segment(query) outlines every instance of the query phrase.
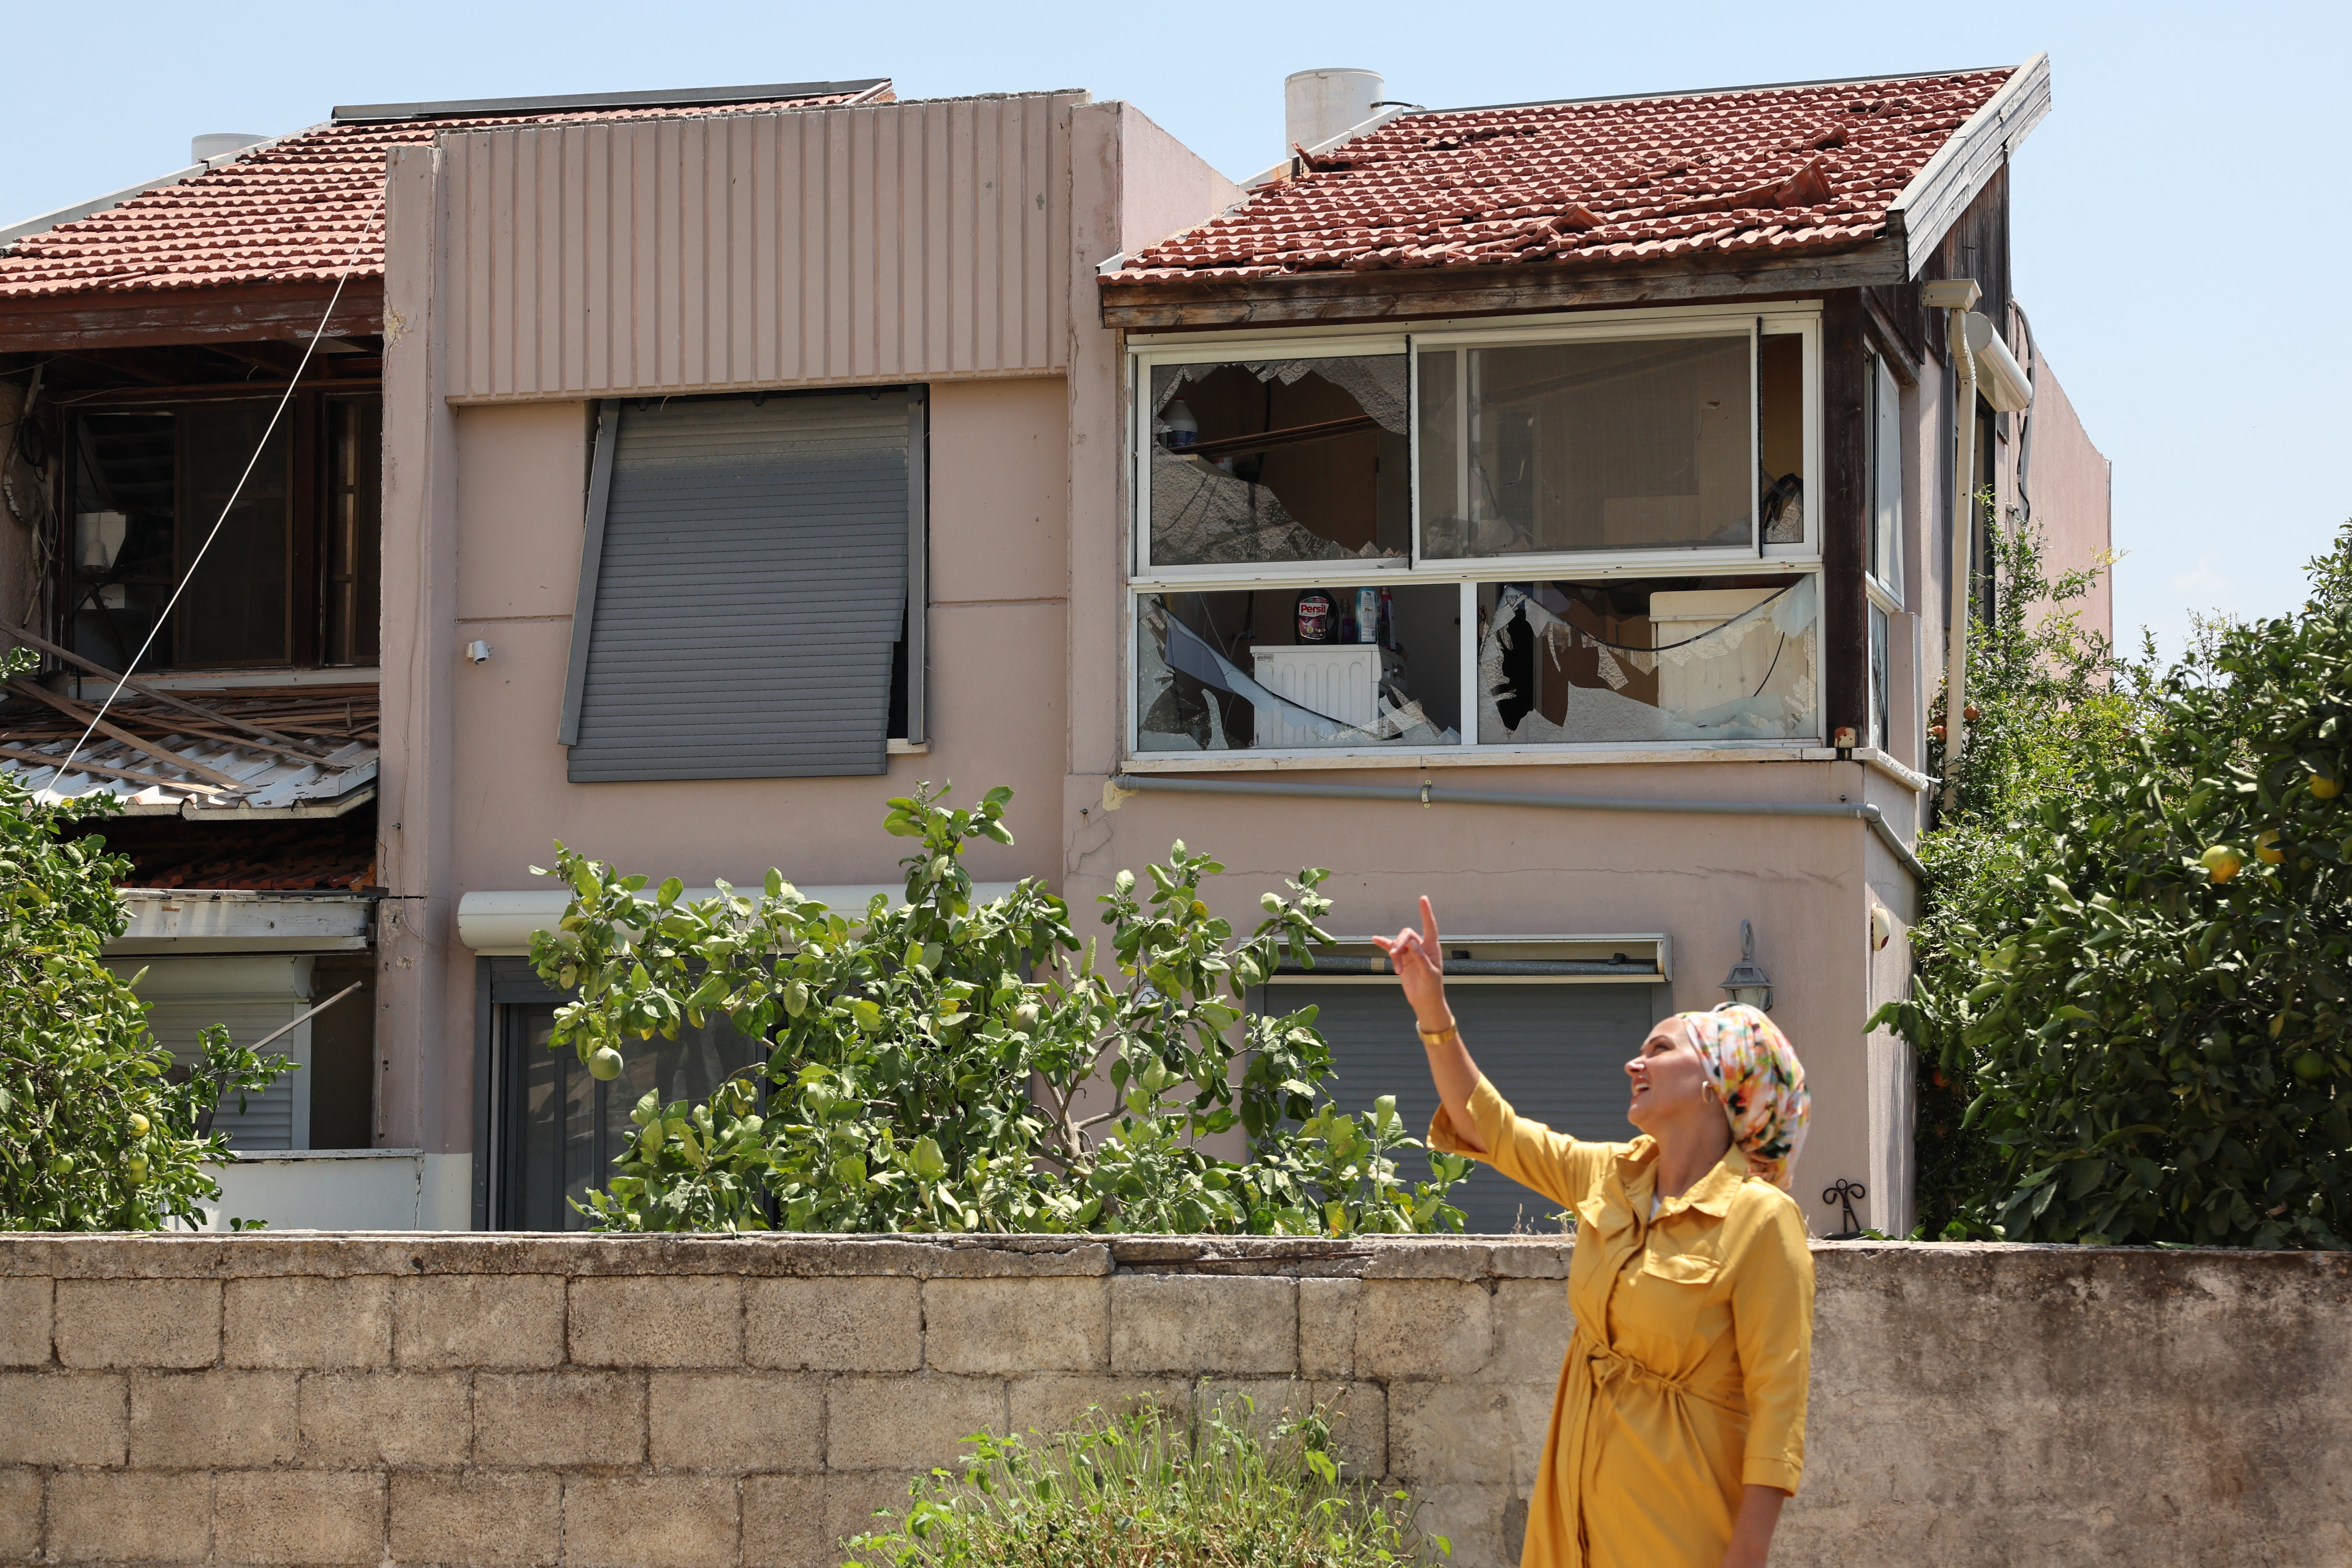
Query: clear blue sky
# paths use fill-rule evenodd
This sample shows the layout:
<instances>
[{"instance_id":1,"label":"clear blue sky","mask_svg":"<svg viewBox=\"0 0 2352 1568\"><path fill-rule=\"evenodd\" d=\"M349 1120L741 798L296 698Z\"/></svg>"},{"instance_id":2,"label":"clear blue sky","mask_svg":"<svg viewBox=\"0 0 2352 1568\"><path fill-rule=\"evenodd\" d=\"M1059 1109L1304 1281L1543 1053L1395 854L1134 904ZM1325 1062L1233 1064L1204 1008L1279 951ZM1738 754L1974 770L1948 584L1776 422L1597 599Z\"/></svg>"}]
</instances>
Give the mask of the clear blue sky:
<instances>
[{"instance_id":1,"label":"clear blue sky","mask_svg":"<svg viewBox=\"0 0 2352 1568\"><path fill-rule=\"evenodd\" d=\"M13 154L0 168L0 224L177 167L195 132L285 132L324 120L332 104L890 76L903 97L1069 87L1130 100L1230 174L1258 170L1280 153L1282 78L1309 66L1366 67L1385 72L1390 95L1432 107L2013 63L2042 49L2053 57L2056 109L2021 150L2014 168L2016 275L2039 342L2115 468L2117 629L2148 626L2174 643L2194 610L2275 615L2300 602L2301 566L2352 512L2352 468L2340 457L2352 408L2352 295L2340 286L2352 244L2345 186L2352 134L2342 63L2352 51L2352 12L2341 6L1979 5L1966 7L1738 5L730 5L404 1L398 5L219 10L135 4L13 8L7 30Z\"/></svg>"}]
</instances>

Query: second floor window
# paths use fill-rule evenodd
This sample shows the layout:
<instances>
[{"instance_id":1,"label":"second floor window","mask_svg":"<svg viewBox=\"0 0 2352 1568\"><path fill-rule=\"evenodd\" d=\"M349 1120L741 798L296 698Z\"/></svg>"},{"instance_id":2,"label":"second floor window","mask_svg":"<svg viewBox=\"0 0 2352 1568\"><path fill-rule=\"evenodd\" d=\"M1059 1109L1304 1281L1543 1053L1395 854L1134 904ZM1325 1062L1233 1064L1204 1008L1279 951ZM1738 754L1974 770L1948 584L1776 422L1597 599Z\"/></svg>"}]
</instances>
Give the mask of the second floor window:
<instances>
[{"instance_id":1,"label":"second floor window","mask_svg":"<svg viewBox=\"0 0 2352 1568\"><path fill-rule=\"evenodd\" d=\"M1790 742L1818 738L1818 545L1805 487L1817 464L1817 317L1786 310L1762 317L1701 311L1389 339L1310 337L1142 348L1135 368L1138 516L1129 601L1134 679L1130 747L1135 753L1517 750L1653 742Z\"/></svg>"},{"instance_id":2,"label":"second floor window","mask_svg":"<svg viewBox=\"0 0 2352 1568\"><path fill-rule=\"evenodd\" d=\"M218 668L373 665L378 658L381 412L375 397L299 394L271 428L276 397L82 409L73 420L66 570L65 634L79 653L113 669ZM178 588L168 626L158 624Z\"/></svg>"}]
</instances>

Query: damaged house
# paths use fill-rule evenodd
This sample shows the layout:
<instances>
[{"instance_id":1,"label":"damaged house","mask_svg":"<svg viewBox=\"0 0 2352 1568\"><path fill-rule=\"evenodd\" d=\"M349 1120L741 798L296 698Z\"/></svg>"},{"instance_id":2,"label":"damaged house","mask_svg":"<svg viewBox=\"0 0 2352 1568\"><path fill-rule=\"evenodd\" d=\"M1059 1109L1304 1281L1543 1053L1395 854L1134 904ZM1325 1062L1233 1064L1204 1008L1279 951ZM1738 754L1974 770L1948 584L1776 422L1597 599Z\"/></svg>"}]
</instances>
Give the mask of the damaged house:
<instances>
[{"instance_id":1,"label":"damaged house","mask_svg":"<svg viewBox=\"0 0 2352 1568\"><path fill-rule=\"evenodd\" d=\"M2096 560L2107 545L2107 478L2010 285L2009 160L2052 102L2047 59L2014 68L1461 110L1398 107L1369 72L1300 73L1284 159L1237 186L1128 106L1070 91L896 102L881 84L345 112L313 138L378 139L325 238L244 284L80 285L78 307L14 292L40 244L0 260L0 388L40 384L36 633L55 647L39 697L11 697L8 765L65 791L163 789L163 839L243 812L247 865L290 864L365 821L371 845L341 894L368 900L368 1146L415 1160L418 1224L527 1229L578 1225L566 1202L605 1176L639 1095L698 1096L757 1053L719 1024L646 1042L609 1085L545 1046L560 1002L522 957L566 898L531 870L556 841L688 888L756 884L769 868L845 910L902 881L881 803L923 781L1013 787L1013 843L970 850L983 888L1042 877L1087 923L1096 895L1181 837L1234 867L1218 910L1246 927L1260 888L1305 864L1330 868L1337 942L1312 970L1268 976L1257 1006L1319 1005L1350 1110L1391 1091L1421 1121L1433 1101L1408 1016L1367 941L1433 898L1478 1059L1522 1108L1585 1136L1624 1137L1622 1062L1656 1017L1737 996L1767 1001L1804 1053L1819 1113L1795 1184L1818 1231L1841 1228L1843 1178L1865 1225L1909 1228L1912 1069L1903 1045L1861 1023L1906 984L1938 692L1996 527L2040 526L2062 566ZM150 589L60 520L132 507L76 500L64 458L87 412L242 400L307 335L375 189L382 232L283 472L321 520L343 472L379 502L374 642L335 643L334 537L287 547L287 652L240 661L208 651L255 633L176 629L134 676L210 716L142 706L119 727L174 757L314 789L293 817L109 735L105 774L39 773L125 646L80 585L128 628ZM308 289L308 320L215 331L172 306ZM1544 1221L1491 1173L1466 1189L1474 1229ZM361 398L368 471L335 468L333 406ZM328 693L360 687L378 704L311 733ZM333 742L366 749L372 778L331 786ZM173 188L263 169L294 137ZM332 994L317 955L291 1011ZM106 308L136 340L78 337ZM175 494L210 499L201 454Z\"/></svg>"},{"instance_id":2,"label":"damaged house","mask_svg":"<svg viewBox=\"0 0 2352 1568\"><path fill-rule=\"evenodd\" d=\"M131 926L110 950L139 981L158 1038L182 1053L214 1022L247 1045L268 1037L302 1068L218 1121L247 1162L228 1173L227 1207L278 1222L385 1226L465 1223L467 1185L384 1118L378 1046L378 930L387 906L379 847L384 167L388 151L470 125L646 118L887 98L887 82L867 81L527 103L383 105L338 109L329 122L286 137L198 136L188 168L0 231L0 644L40 653L41 668L0 691L0 765L47 799L111 794L122 810L99 831L135 867L123 892Z\"/></svg>"}]
</instances>

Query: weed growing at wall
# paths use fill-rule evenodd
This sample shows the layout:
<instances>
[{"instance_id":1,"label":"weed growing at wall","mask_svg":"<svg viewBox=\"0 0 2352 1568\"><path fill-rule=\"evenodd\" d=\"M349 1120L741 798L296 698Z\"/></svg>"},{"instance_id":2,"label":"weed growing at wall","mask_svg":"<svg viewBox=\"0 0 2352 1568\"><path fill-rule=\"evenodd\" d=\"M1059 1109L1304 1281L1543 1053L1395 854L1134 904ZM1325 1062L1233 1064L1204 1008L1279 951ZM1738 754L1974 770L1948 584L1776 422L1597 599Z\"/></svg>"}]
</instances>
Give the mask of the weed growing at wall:
<instances>
[{"instance_id":1,"label":"weed growing at wall","mask_svg":"<svg viewBox=\"0 0 2352 1568\"><path fill-rule=\"evenodd\" d=\"M11 777L0 773L0 1228L17 1230L153 1230L173 1219L200 1224L199 1204L218 1200L219 1189L200 1165L231 1160L225 1135L201 1133L200 1124L224 1094L259 1090L293 1065L283 1057L265 1059L230 1046L225 1029L204 1031L202 1065L174 1083L170 1056L146 1032L143 1005L100 957L103 943L122 932L128 919L113 888L130 864L104 855L101 838L64 835L115 809L112 798L40 805ZM31 669L34 655L0 653L0 680Z\"/></svg>"},{"instance_id":2,"label":"weed growing at wall","mask_svg":"<svg viewBox=\"0 0 2352 1568\"><path fill-rule=\"evenodd\" d=\"M585 1210L599 1227L629 1230L779 1228L827 1231L1121 1231L1342 1234L1460 1228L1462 1214L1444 1200L1469 1162L1432 1152L1430 1182L1401 1177L1395 1154L1416 1144L1385 1097L1370 1119L1343 1115L1319 1095L1332 1064L1311 1008L1283 1016L1246 1013L1245 997L1284 960L1310 963L1325 872L1311 869L1261 900L1266 916L1244 941L1200 897L1220 864L1178 842L1144 884L1125 871L1102 901L1105 935L1080 942L1066 905L1032 879L1000 900L975 900L961 849L975 835L1007 843L1005 788L961 809L929 786L888 803L886 829L911 841L904 906L842 913L806 900L772 870L761 890L688 902L675 877L656 889L560 846L556 869L573 895L558 928L533 940L538 973L576 996L558 1011L551 1044L612 1078L633 1044L718 1016L769 1048L765 1065L731 1079L704 1104L638 1102L635 1138ZM1197 1141L1239 1128L1248 1142L1245 1161L1213 1158Z\"/></svg>"},{"instance_id":3,"label":"weed growing at wall","mask_svg":"<svg viewBox=\"0 0 2352 1568\"><path fill-rule=\"evenodd\" d=\"M2342 1247L2352 1234L2352 827L2342 788L2352 760L2352 526L2334 553L2314 563L2314 596L2299 614L2263 622L2217 624L2170 669L2120 669L2127 689L2073 693L2053 763L1984 788L1928 840L1936 906L1918 933L1921 964L1913 996L1881 1010L1968 1102L1938 1192L1946 1233L2044 1240Z\"/></svg>"},{"instance_id":4,"label":"weed growing at wall","mask_svg":"<svg viewBox=\"0 0 2352 1568\"><path fill-rule=\"evenodd\" d=\"M1034 1445L1021 1438L974 1437L961 1477L940 1470L916 1484L908 1505L884 1529L852 1540L847 1568L1091 1568L1112 1563L1154 1564L1154 1568L1355 1568L1428 1561L1451 1550L1444 1537L1422 1538L1413 1528L1411 1498L1342 1480L1331 1441L1331 1412L1323 1408L1284 1417L1264 1432L1245 1397L1181 1423L1150 1403L1124 1418L1101 1417Z\"/></svg>"}]
</instances>

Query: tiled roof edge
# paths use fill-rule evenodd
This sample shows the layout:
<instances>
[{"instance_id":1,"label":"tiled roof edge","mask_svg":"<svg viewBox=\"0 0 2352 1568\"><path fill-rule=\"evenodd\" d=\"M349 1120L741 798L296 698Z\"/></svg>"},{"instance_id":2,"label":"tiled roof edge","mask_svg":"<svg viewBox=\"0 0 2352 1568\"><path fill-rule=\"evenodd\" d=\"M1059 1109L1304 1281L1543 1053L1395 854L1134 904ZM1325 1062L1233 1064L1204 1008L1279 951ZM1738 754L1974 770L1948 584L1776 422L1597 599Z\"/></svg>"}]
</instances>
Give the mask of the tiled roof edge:
<instances>
[{"instance_id":1,"label":"tiled roof edge","mask_svg":"<svg viewBox=\"0 0 2352 1568\"><path fill-rule=\"evenodd\" d=\"M2051 61L2047 52L2038 52L2011 72L2009 80L1967 121L1948 138L1887 208L1891 230L1904 237L1908 272L1914 278L1947 232L1989 182L1993 166L2006 160L2053 108Z\"/></svg>"},{"instance_id":2,"label":"tiled roof edge","mask_svg":"<svg viewBox=\"0 0 2352 1568\"><path fill-rule=\"evenodd\" d=\"M861 96L891 84L890 77L831 81L562 95L544 98L494 99L336 106L331 112L334 124L356 124L549 112L581 112L605 110L668 108L774 100L850 94Z\"/></svg>"},{"instance_id":3,"label":"tiled roof edge","mask_svg":"<svg viewBox=\"0 0 2352 1568\"><path fill-rule=\"evenodd\" d=\"M1454 114L1569 105L1647 102L1740 92L1789 90L1800 89L1920 80L2011 69L2000 64L1981 67L1956 68L1903 73L1873 73L1845 77L1640 92L1627 92L1444 108L1417 108L1403 111L1410 113Z\"/></svg>"},{"instance_id":4,"label":"tiled roof edge","mask_svg":"<svg viewBox=\"0 0 2352 1568\"><path fill-rule=\"evenodd\" d=\"M92 216L150 192L167 187L201 175L320 127L308 127L303 130L254 142L152 179L84 202L48 212L0 229L0 255L6 255L19 240L66 224Z\"/></svg>"}]
</instances>

